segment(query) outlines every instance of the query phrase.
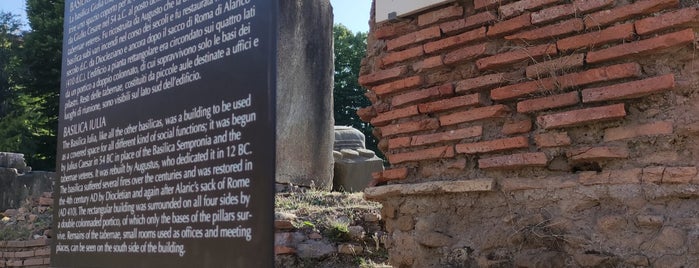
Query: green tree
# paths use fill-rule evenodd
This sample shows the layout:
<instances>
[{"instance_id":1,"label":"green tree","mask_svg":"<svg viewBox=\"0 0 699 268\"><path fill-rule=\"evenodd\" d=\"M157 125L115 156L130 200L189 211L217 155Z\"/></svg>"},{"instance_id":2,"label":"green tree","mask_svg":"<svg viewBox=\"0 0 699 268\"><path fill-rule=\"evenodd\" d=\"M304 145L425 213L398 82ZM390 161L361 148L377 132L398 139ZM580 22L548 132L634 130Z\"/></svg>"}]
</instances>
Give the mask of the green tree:
<instances>
[{"instance_id":1,"label":"green tree","mask_svg":"<svg viewBox=\"0 0 699 268\"><path fill-rule=\"evenodd\" d=\"M32 107L31 111L38 117L33 119L32 133L37 144L36 150L28 155L28 163L37 169L50 170L55 169L56 140L59 106L59 97L61 82L62 49L64 4L64 0L27 0L27 15L31 31L24 36L23 62L24 70L22 82L27 98L25 99L26 105Z\"/></svg>"},{"instance_id":2,"label":"green tree","mask_svg":"<svg viewBox=\"0 0 699 268\"><path fill-rule=\"evenodd\" d=\"M335 69L334 78L334 116L336 125L340 125L351 126L361 131L366 137L366 144L367 148L375 151L381 155L377 147L378 142L372 133L373 127L369 124L362 121L356 113L358 109L371 105L370 101L365 97L366 89L359 85L358 80L362 59L365 55L367 34L363 32L354 33L342 24L337 24L333 26L334 42L334 53L335 57L334 64Z\"/></svg>"}]
</instances>

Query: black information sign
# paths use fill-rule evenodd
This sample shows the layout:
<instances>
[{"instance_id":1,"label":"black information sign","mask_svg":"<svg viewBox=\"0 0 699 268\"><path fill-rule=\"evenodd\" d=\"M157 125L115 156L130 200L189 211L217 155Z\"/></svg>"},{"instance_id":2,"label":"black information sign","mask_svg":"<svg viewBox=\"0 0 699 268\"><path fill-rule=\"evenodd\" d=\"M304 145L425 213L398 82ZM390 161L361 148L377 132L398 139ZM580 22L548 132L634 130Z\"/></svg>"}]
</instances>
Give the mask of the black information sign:
<instances>
[{"instance_id":1,"label":"black information sign","mask_svg":"<svg viewBox=\"0 0 699 268\"><path fill-rule=\"evenodd\" d=\"M277 0L66 0L58 155L54 238L51 261L54 267L273 267L273 215L274 191Z\"/></svg>"}]
</instances>

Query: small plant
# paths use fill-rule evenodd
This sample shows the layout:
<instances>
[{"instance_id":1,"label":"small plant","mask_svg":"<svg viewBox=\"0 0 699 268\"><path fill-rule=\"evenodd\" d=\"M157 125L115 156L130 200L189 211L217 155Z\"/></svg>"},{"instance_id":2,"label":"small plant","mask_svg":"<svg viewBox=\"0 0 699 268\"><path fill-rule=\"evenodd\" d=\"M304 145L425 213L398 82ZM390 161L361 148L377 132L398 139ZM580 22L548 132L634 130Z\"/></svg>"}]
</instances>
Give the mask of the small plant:
<instances>
[{"instance_id":1,"label":"small plant","mask_svg":"<svg viewBox=\"0 0 699 268\"><path fill-rule=\"evenodd\" d=\"M332 240L338 242L343 242L348 241L350 240L349 229L349 225L350 224L339 221L331 221L329 227L326 232L327 232L327 236Z\"/></svg>"}]
</instances>

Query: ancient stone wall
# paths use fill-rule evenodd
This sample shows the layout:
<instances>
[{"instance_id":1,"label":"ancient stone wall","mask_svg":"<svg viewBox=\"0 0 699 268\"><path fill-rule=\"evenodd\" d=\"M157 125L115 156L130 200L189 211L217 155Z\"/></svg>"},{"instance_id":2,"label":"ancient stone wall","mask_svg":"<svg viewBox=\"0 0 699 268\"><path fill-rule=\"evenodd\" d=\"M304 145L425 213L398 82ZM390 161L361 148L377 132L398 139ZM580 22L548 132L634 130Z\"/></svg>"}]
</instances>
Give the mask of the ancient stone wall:
<instances>
[{"instance_id":1,"label":"ancient stone wall","mask_svg":"<svg viewBox=\"0 0 699 268\"><path fill-rule=\"evenodd\" d=\"M51 191L55 174L53 172L31 171L31 168L26 165L23 154L0 152L0 212L12 208L16 208L24 201L29 198L38 198L42 193Z\"/></svg>"},{"instance_id":2,"label":"ancient stone wall","mask_svg":"<svg viewBox=\"0 0 699 268\"><path fill-rule=\"evenodd\" d=\"M375 182L388 185L366 189L367 198L379 200L385 205L383 215L392 238L389 247L392 263L397 266L434 267L512 266L539 267L548 263L556 266L624 266L690 267L699 264L697 249L699 185L697 166L699 158L699 63L697 39L699 28L699 5L694 1L664 0L573 0L472 0L446 4L380 24L372 24L360 82L369 89L370 105L357 113L376 127L375 134L392 167L375 175Z\"/></svg>"}]
</instances>

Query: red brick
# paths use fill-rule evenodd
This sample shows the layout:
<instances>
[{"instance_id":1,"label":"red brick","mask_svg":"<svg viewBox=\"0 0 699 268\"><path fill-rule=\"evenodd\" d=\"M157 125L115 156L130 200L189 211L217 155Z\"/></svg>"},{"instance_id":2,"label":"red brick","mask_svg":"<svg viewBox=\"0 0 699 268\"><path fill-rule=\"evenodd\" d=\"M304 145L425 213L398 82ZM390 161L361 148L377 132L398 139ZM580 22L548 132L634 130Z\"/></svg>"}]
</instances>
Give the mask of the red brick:
<instances>
[{"instance_id":1,"label":"red brick","mask_svg":"<svg viewBox=\"0 0 699 268\"><path fill-rule=\"evenodd\" d=\"M495 46L490 43L484 43L459 49L446 54L444 57L444 64L454 64L475 59L484 56L488 55L492 55L495 51Z\"/></svg>"},{"instance_id":2,"label":"red brick","mask_svg":"<svg viewBox=\"0 0 699 268\"><path fill-rule=\"evenodd\" d=\"M695 7L691 7L672 12L668 12L658 16L643 19L635 22L635 26L636 32L640 35L645 35L681 26L686 26L695 27L699 26L699 8Z\"/></svg>"},{"instance_id":3,"label":"red brick","mask_svg":"<svg viewBox=\"0 0 699 268\"><path fill-rule=\"evenodd\" d=\"M497 73L499 74L494 74L481 76L474 78L463 80L457 83L455 91L457 93L464 93L486 88L497 86L507 83L506 74L502 73Z\"/></svg>"},{"instance_id":4,"label":"red brick","mask_svg":"<svg viewBox=\"0 0 699 268\"><path fill-rule=\"evenodd\" d=\"M619 119L625 117L626 115L624 104L617 104L613 105L598 107L570 111L547 115L539 116L537 120L538 124L544 129L548 129L568 127L602 121L606 121Z\"/></svg>"},{"instance_id":5,"label":"red brick","mask_svg":"<svg viewBox=\"0 0 699 268\"><path fill-rule=\"evenodd\" d=\"M423 81L422 76L414 76L410 77L404 78L403 79L385 84L379 85L372 88L373 92L374 92L378 95L384 95L401 91L407 89L413 88L422 85Z\"/></svg>"},{"instance_id":6,"label":"red brick","mask_svg":"<svg viewBox=\"0 0 699 268\"><path fill-rule=\"evenodd\" d=\"M371 119L377 115L376 111L373 106L371 106L367 107L361 108L357 110L357 114L360 118L361 120L365 122L369 122Z\"/></svg>"},{"instance_id":7,"label":"red brick","mask_svg":"<svg viewBox=\"0 0 699 268\"><path fill-rule=\"evenodd\" d=\"M443 66L444 64L443 60L441 55L431 57L427 58L415 63L412 65L412 69L417 72L418 72L435 68Z\"/></svg>"},{"instance_id":8,"label":"red brick","mask_svg":"<svg viewBox=\"0 0 699 268\"><path fill-rule=\"evenodd\" d=\"M641 182L642 169L638 168L632 168L634 169L622 170L616 170L597 172L593 171L585 172L580 172L579 177L580 183L584 185L594 185L617 184L637 184Z\"/></svg>"},{"instance_id":9,"label":"red brick","mask_svg":"<svg viewBox=\"0 0 699 268\"><path fill-rule=\"evenodd\" d=\"M532 121L530 120L520 120L522 121L509 122L504 124L502 129L502 133L505 135L510 135L517 134L526 133L532 130Z\"/></svg>"},{"instance_id":10,"label":"red brick","mask_svg":"<svg viewBox=\"0 0 699 268\"><path fill-rule=\"evenodd\" d=\"M496 88L491 91L491 99L496 100L503 100L516 98L539 92L544 92L564 89L576 86L582 86L600 82L604 82L633 77L637 77L641 75L641 68L639 64L635 63L625 63L616 65L608 66L576 73L569 74L517 84Z\"/></svg>"},{"instance_id":11,"label":"red brick","mask_svg":"<svg viewBox=\"0 0 699 268\"><path fill-rule=\"evenodd\" d=\"M393 107L398 107L402 105L413 103L415 102L428 100L450 96L454 94L454 88L452 84L444 84L446 85L437 86L422 90L407 93L395 96L391 99L391 103Z\"/></svg>"},{"instance_id":12,"label":"red brick","mask_svg":"<svg viewBox=\"0 0 699 268\"><path fill-rule=\"evenodd\" d=\"M698 173L697 167L666 167L663 173L662 183L675 184L688 184L692 182Z\"/></svg>"},{"instance_id":13,"label":"red brick","mask_svg":"<svg viewBox=\"0 0 699 268\"><path fill-rule=\"evenodd\" d=\"M514 1L512 0L475 0L473 1L474 5L474 9L477 10L488 8L497 7L508 3Z\"/></svg>"},{"instance_id":14,"label":"red brick","mask_svg":"<svg viewBox=\"0 0 699 268\"><path fill-rule=\"evenodd\" d=\"M540 7L560 2L562 0L521 0L510 4L500 6L498 10L500 14L503 18L509 18L518 15L527 10L532 10L540 8Z\"/></svg>"},{"instance_id":15,"label":"red brick","mask_svg":"<svg viewBox=\"0 0 699 268\"><path fill-rule=\"evenodd\" d=\"M520 113L527 113L562 107L574 105L579 103L580 99L579 95L577 91L572 92L540 98L527 100L522 101L517 104L517 111Z\"/></svg>"},{"instance_id":16,"label":"red brick","mask_svg":"<svg viewBox=\"0 0 699 268\"><path fill-rule=\"evenodd\" d=\"M379 172L376 172L372 173L372 178L380 182L384 182L396 180L403 180L407 178L409 171L407 168L394 168L396 169L391 169Z\"/></svg>"},{"instance_id":17,"label":"red brick","mask_svg":"<svg viewBox=\"0 0 699 268\"><path fill-rule=\"evenodd\" d=\"M524 32L517 33L513 35L506 36L505 39L509 40L522 41L526 43L543 39L553 39L565 35L584 30L584 25L582 19L574 18L575 19L568 20L555 24L546 26L536 29Z\"/></svg>"},{"instance_id":18,"label":"red brick","mask_svg":"<svg viewBox=\"0 0 699 268\"><path fill-rule=\"evenodd\" d=\"M416 136L412 137L411 142L411 146L419 146L437 143L444 142L466 139L467 138L473 138L482 136L483 130L482 126L474 126L471 127L454 130L439 133L423 135Z\"/></svg>"},{"instance_id":19,"label":"red brick","mask_svg":"<svg viewBox=\"0 0 699 268\"><path fill-rule=\"evenodd\" d=\"M383 126L388 124L392 121L397 119L404 118L416 115L420 114L419 113L417 105L411 106L399 109L395 109L384 113L379 114L371 120L371 124L375 126Z\"/></svg>"},{"instance_id":20,"label":"red brick","mask_svg":"<svg viewBox=\"0 0 699 268\"><path fill-rule=\"evenodd\" d=\"M571 4L560 5L548 8L532 13L531 18L533 24L542 24L552 22L568 16L583 14L601 9L610 6L614 4L614 0L576 0Z\"/></svg>"},{"instance_id":21,"label":"red brick","mask_svg":"<svg viewBox=\"0 0 699 268\"><path fill-rule=\"evenodd\" d=\"M490 11L486 11L477 14L468 16L464 19L461 19L440 24L440 28L444 34L451 34L473 29L479 27L485 26L498 19L494 13Z\"/></svg>"},{"instance_id":22,"label":"red brick","mask_svg":"<svg viewBox=\"0 0 699 268\"><path fill-rule=\"evenodd\" d=\"M382 66L386 66L390 65L394 63L401 62L406 60L424 55L423 47L419 46L401 51L389 53L381 59Z\"/></svg>"},{"instance_id":23,"label":"red brick","mask_svg":"<svg viewBox=\"0 0 699 268\"><path fill-rule=\"evenodd\" d=\"M668 135L673 133L673 123L666 121L659 121L651 123L639 125L625 126L615 128L605 129L604 142L621 140L640 137L643 136Z\"/></svg>"},{"instance_id":24,"label":"red brick","mask_svg":"<svg viewBox=\"0 0 699 268\"><path fill-rule=\"evenodd\" d=\"M546 133L538 134L534 136L534 140L538 147L545 148L556 147L567 146L572 144L571 138L569 137L567 132L552 132L550 133Z\"/></svg>"},{"instance_id":25,"label":"red brick","mask_svg":"<svg viewBox=\"0 0 699 268\"><path fill-rule=\"evenodd\" d=\"M427 103L419 104L419 112L423 114L441 112L453 109L471 107L484 105L484 100L483 95L479 93L474 94L459 96L448 99Z\"/></svg>"},{"instance_id":26,"label":"red brick","mask_svg":"<svg viewBox=\"0 0 699 268\"><path fill-rule=\"evenodd\" d=\"M601 30L595 30L589 33L570 37L557 41L557 46L560 51L569 51L581 48L591 48L622 40L628 41L633 39L634 35L634 26L631 22L626 24L617 25Z\"/></svg>"},{"instance_id":27,"label":"red brick","mask_svg":"<svg viewBox=\"0 0 699 268\"><path fill-rule=\"evenodd\" d=\"M485 141L473 143L459 144L456 145L456 152L459 153L468 154L485 153L516 149L528 148L529 144L528 138L523 136L518 137L506 138L502 139Z\"/></svg>"},{"instance_id":28,"label":"red brick","mask_svg":"<svg viewBox=\"0 0 699 268\"><path fill-rule=\"evenodd\" d=\"M382 102L376 102L378 103L374 103L372 106L378 114L379 113L383 113L389 111L391 108L389 104Z\"/></svg>"},{"instance_id":29,"label":"red brick","mask_svg":"<svg viewBox=\"0 0 699 268\"><path fill-rule=\"evenodd\" d=\"M532 47L520 48L504 53L499 54L485 58L476 61L476 64L479 70L488 70L502 67L524 61L533 61L541 59L546 56L557 55L556 44L546 44Z\"/></svg>"},{"instance_id":30,"label":"red brick","mask_svg":"<svg viewBox=\"0 0 699 268\"><path fill-rule=\"evenodd\" d=\"M360 76L359 79L360 84L366 86L370 85L374 85L383 82L400 77L408 71L408 68L405 66L401 66L390 69L378 71L367 75Z\"/></svg>"},{"instance_id":31,"label":"red brick","mask_svg":"<svg viewBox=\"0 0 699 268\"><path fill-rule=\"evenodd\" d=\"M427 53L432 53L440 51L462 45L482 40L486 38L486 29L487 28L483 27L478 29L467 32L454 36L446 38L441 39L437 41L432 42L424 44L424 51Z\"/></svg>"},{"instance_id":32,"label":"red brick","mask_svg":"<svg viewBox=\"0 0 699 268\"><path fill-rule=\"evenodd\" d=\"M538 78L550 76L557 74L558 72L580 67L584 65L585 54L580 53L562 57L555 59L535 64L527 67L526 70L526 76L529 78Z\"/></svg>"},{"instance_id":33,"label":"red brick","mask_svg":"<svg viewBox=\"0 0 699 268\"><path fill-rule=\"evenodd\" d=\"M531 26L531 22L530 13L526 13L519 16L508 20L497 23L490 27L489 28L487 34L488 37L497 37L519 31L526 28Z\"/></svg>"},{"instance_id":34,"label":"red brick","mask_svg":"<svg viewBox=\"0 0 699 268\"><path fill-rule=\"evenodd\" d=\"M609 10L604 10L585 16L585 24L588 29L608 25L613 23L631 18L635 16L652 14L653 13L667 8L676 7L679 5L679 0L642 0L634 3L622 6Z\"/></svg>"},{"instance_id":35,"label":"red brick","mask_svg":"<svg viewBox=\"0 0 699 268\"><path fill-rule=\"evenodd\" d=\"M691 29L687 29L682 31L672 33L644 40L619 45L605 49L588 53L586 61L591 64L623 58L628 58L629 56L650 54L672 47L680 46L693 43L695 39L695 32Z\"/></svg>"},{"instance_id":36,"label":"red brick","mask_svg":"<svg viewBox=\"0 0 699 268\"><path fill-rule=\"evenodd\" d=\"M655 77L642 80L602 87L585 89L582 92L583 103L599 102L604 101L628 99L641 97L673 89L675 86L675 81L673 73L663 76Z\"/></svg>"},{"instance_id":37,"label":"red brick","mask_svg":"<svg viewBox=\"0 0 699 268\"><path fill-rule=\"evenodd\" d=\"M375 92L371 91L372 90L367 90L364 94L371 103L377 103L378 101L378 97Z\"/></svg>"},{"instance_id":38,"label":"red brick","mask_svg":"<svg viewBox=\"0 0 699 268\"><path fill-rule=\"evenodd\" d=\"M402 22L388 23L376 28L373 32L375 38L379 39L383 39L392 37L414 31L417 29L417 26L411 23L406 21L407 22Z\"/></svg>"},{"instance_id":39,"label":"red brick","mask_svg":"<svg viewBox=\"0 0 699 268\"><path fill-rule=\"evenodd\" d=\"M448 19L459 17L463 16L463 8L457 5L455 6L451 6L430 12L420 15L417 20L418 22L418 26L425 26L431 24Z\"/></svg>"},{"instance_id":40,"label":"red brick","mask_svg":"<svg viewBox=\"0 0 699 268\"><path fill-rule=\"evenodd\" d=\"M394 135L414 132L426 130L433 130L439 128L439 121L433 118L429 119L425 119L417 121L413 121L409 122L392 124L384 127L379 128L383 137L391 136Z\"/></svg>"},{"instance_id":41,"label":"red brick","mask_svg":"<svg viewBox=\"0 0 699 268\"><path fill-rule=\"evenodd\" d=\"M285 246L281 246L275 245L274 249L275 253L275 255L291 254L295 254L296 252L297 251L293 248Z\"/></svg>"},{"instance_id":42,"label":"red brick","mask_svg":"<svg viewBox=\"0 0 699 268\"><path fill-rule=\"evenodd\" d=\"M665 168L666 167L647 167L642 169L642 183L656 183L658 184L662 182L662 178Z\"/></svg>"},{"instance_id":43,"label":"red brick","mask_svg":"<svg viewBox=\"0 0 699 268\"><path fill-rule=\"evenodd\" d=\"M393 149L403 148L410 147L411 145L411 137L398 137L400 138L396 138L390 139L388 141L388 148L392 150Z\"/></svg>"},{"instance_id":44,"label":"red brick","mask_svg":"<svg viewBox=\"0 0 699 268\"><path fill-rule=\"evenodd\" d=\"M275 220L274 224L275 228L275 229L280 230L293 229L295 228L292 221L290 220Z\"/></svg>"},{"instance_id":45,"label":"red brick","mask_svg":"<svg viewBox=\"0 0 699 268\"><path fill-rule=\"evenodd\" d=\"M487 158L482 159L478 160L480 170L481 169L486 169L495 170L500 169L505 170L512 169L516 169L528 167L544 167L547 165L548 161L546 154L540 152L538 153L525 153L502 156Z\"/></svg>"},{"instance_id":46,"label":"red brick","mask_svg":"<svg viewBox=\"0 0 699 268\"><path fill-rule=\"evenodd\" d=\"M629 157L629 152L627 148L623 147L584 147L580 148L572 149L567 152L567 156L571 162L575 162L596 161L618 159L625 159Z\"/></svg>"},{"instance_id":47,"label":"red brick","mask_svg":"<svg viewBox=\"0 0 699 268\"><path fill-rule=\"evenodd\" d=\"M444 146L442 147L433 148L422 150L420 150L409 152L404 153L390 154L386 156L391 164L398 164L406 162L410 162L428 160L433 160L447 158L453 158L455 154L453 146Z\"/></svg>"},{"instance_id":48,"label":"red brick","mask_svg":"<svg viewBox=\"0 0 699 268\"><path fill-rule=\"evenodd\" d=\"M479 120L499 117L503 117L510 111L508 107L504 105L494 105L480 108L476 108L466 111L454 113L448 115L440 116L439 119L440 124L443 126L453 125L466 122L470 122Z\"/></svg>"},{"instance_id":49,"label":"red brick","mask_svg":"<svg viewBox=\"0 0 699 268\"><path fill-rule=\"evenodd\" d=\"M441 36L441 31L438 25L418 31L410 33L396 38L386 42L388 52L418 43L423 41L432 39L437 38Z\"/></svg>"}]
</instances>

